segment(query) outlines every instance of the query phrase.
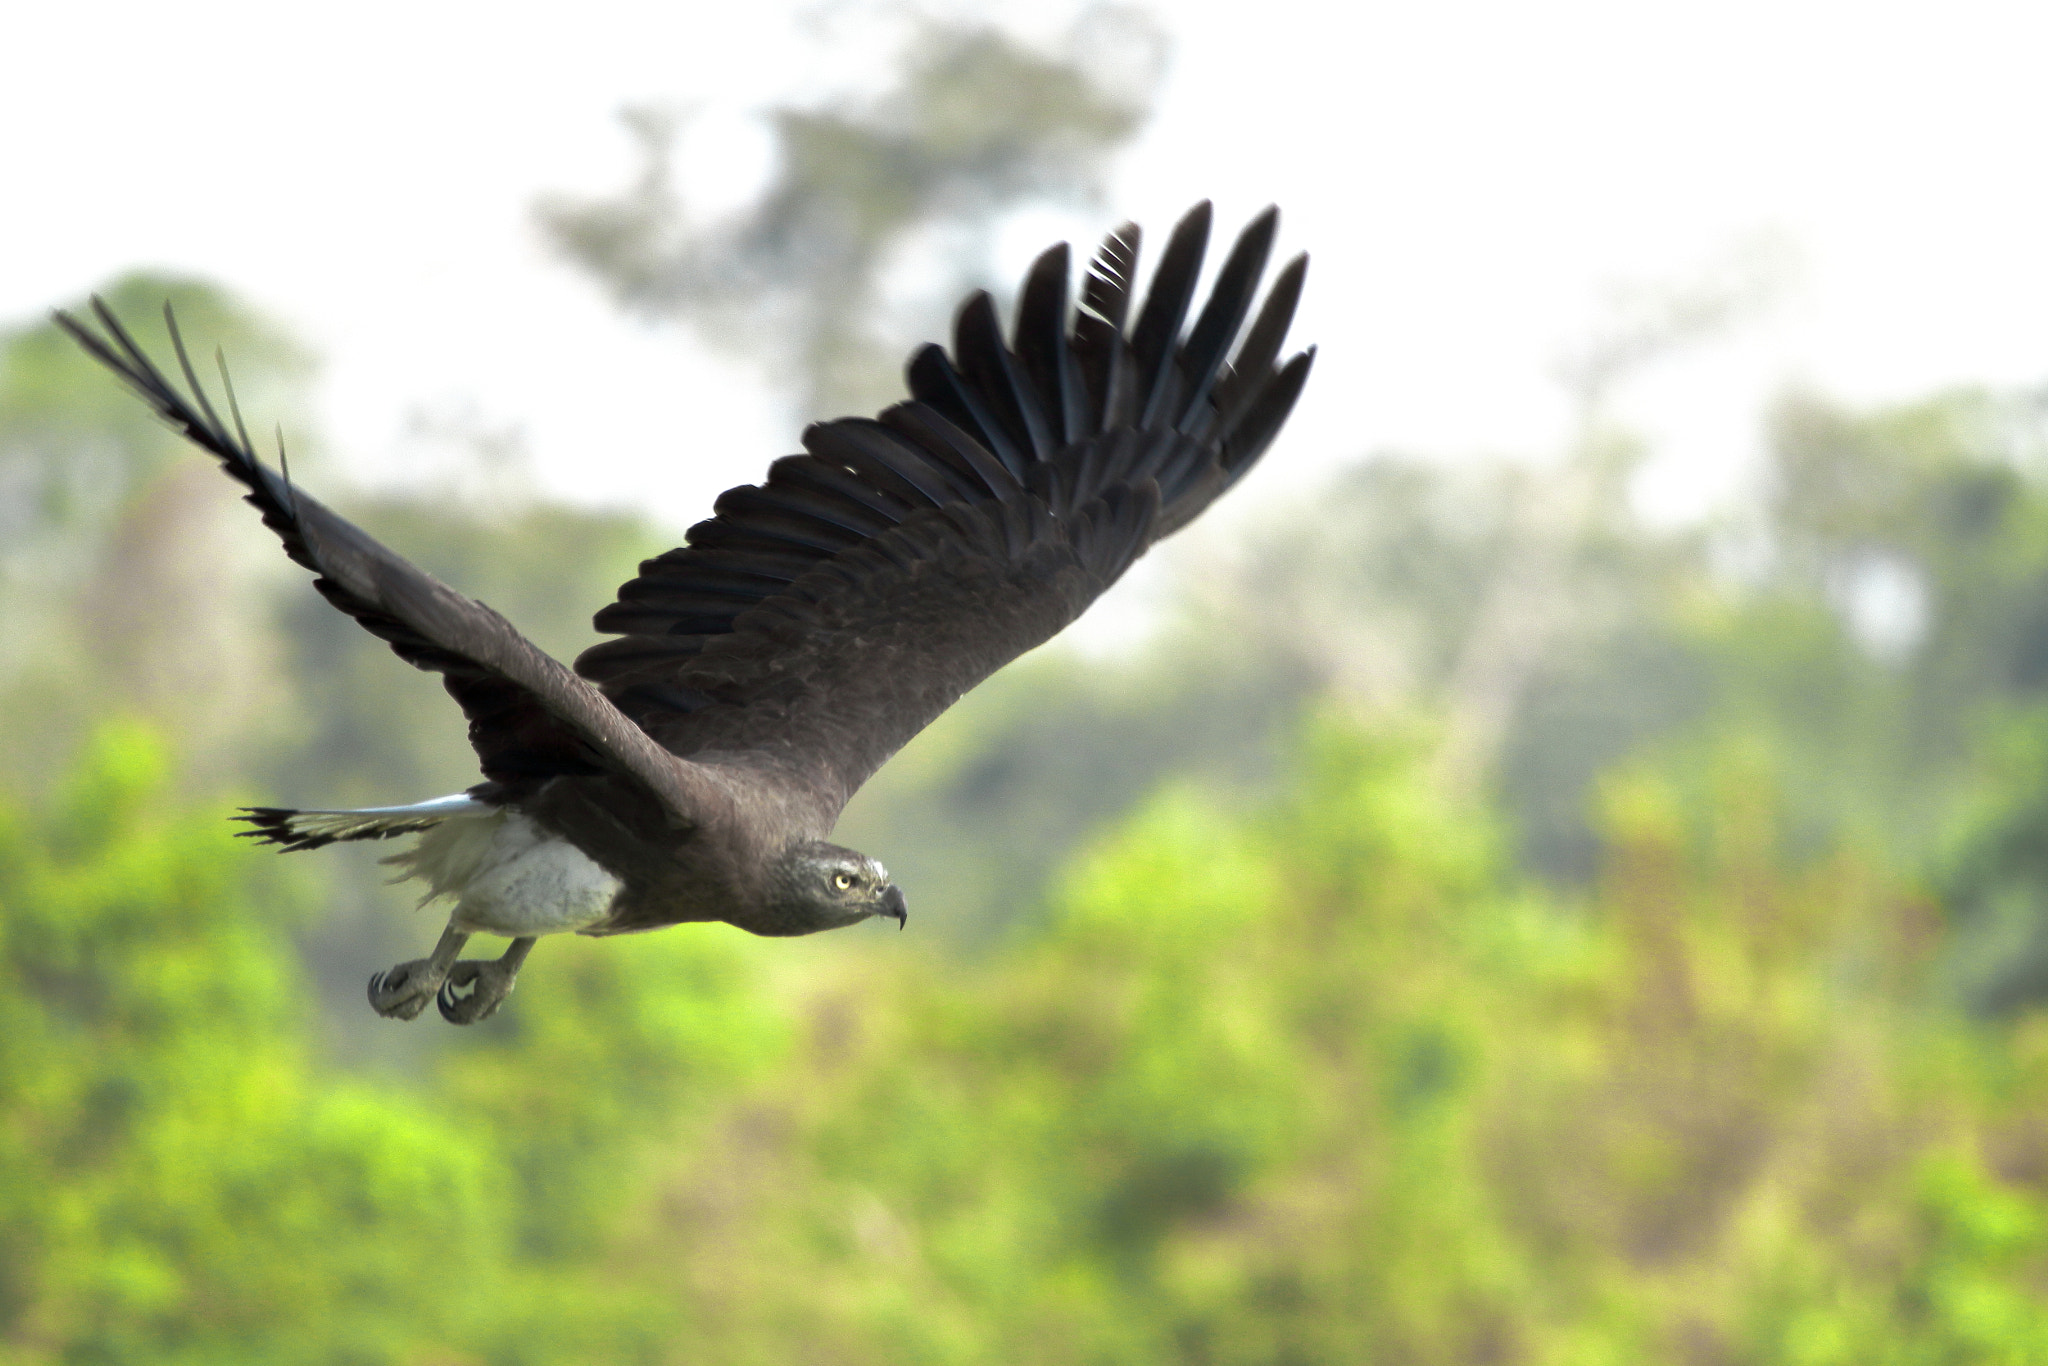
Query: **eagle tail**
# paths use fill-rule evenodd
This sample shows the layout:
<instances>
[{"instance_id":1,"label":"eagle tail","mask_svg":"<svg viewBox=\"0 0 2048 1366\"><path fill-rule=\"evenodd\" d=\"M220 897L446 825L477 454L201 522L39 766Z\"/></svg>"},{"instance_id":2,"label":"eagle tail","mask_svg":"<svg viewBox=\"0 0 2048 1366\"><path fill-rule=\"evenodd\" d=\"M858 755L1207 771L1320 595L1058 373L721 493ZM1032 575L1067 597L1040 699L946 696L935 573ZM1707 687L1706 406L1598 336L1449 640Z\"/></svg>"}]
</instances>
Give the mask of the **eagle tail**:
<instances>
[{"instance_id":1,"label":"eagle tail","mask_svg":"<svg viewBox=\"0 0 2048 1366\"><path fill-rule=\"evenodd\" d=\"M281 846L285 852L317 848L341 841L388 838L403 834L428 830L449 819L484 817L495 813L499 807L464 792L410 805L330 810L299 810L251 806L234 818L253 827L237 834Z\"/></svg>"}]
</instances>

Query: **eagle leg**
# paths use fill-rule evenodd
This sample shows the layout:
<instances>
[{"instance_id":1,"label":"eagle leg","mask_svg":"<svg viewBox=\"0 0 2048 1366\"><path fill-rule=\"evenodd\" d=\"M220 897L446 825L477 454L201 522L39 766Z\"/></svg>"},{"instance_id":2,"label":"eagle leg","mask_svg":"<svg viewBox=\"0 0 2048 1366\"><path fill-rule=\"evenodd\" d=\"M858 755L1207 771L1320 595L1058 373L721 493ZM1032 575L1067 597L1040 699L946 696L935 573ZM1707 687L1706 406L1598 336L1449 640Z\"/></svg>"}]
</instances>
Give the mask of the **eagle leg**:
<instances>
[{"instance_id":1,"label":"eagle leg","mask_svg":"<svg viewBox=\"0 0 2048 1366\"><path fill-rule=\"evenodd\" d=\"M489 1018L512 991L518 971L536 941L533 937L514 938L504 955L495 960L463 960L452 965L438 991L437 1004L444 1019L453 1024L466 1025Z\"/></svg>"},{"instance_id":2,"label":"eagle leg","mask_svg":"<svg viewBox=\"0 0 2048 1366\"><path fill-rule=\"evenodd\" d=\"M443 934L430 957L398 964L389 970L372 975L368 985L368 997L374 1011L387 1018L410 1020L418 1016L443 985L469 935L451 925Z\"/></svg>"}]
</instances>

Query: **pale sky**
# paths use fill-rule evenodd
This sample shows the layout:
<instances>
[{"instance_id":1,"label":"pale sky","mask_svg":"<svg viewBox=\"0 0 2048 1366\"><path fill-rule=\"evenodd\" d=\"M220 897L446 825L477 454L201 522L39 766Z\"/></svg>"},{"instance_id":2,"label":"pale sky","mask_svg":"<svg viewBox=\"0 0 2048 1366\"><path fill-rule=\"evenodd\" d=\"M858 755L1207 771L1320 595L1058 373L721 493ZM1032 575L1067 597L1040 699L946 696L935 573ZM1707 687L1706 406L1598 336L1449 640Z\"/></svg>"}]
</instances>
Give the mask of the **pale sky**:
<instances>
[{"instance_id":1,"label":"pale sky","mask_svg":"<svg viewBox=\"0 0 2048 1366\"><path fill-rule=\"evenodd\" d=\"M1176 45L1153 123L1116 166L1106 207L1091 220L1040 216L1005 231L1005 263L1017 269L1052 235L1089 234L1126 215L1161 231L1195 198L1213 197L1226 227L1273 200L1284 208L1283 245L1316 258L1296 339L1321 343L1319 368L1295 421L1258 476L1270 493L1298 491L1345 460L1390 447L1449 458L1554 451L1568 422L1555 361L1586 334L1616 281L1675 277L1759 234L1792 248L1803 265L1776 308L1736 336L1670 361L1623 392L1618 406L1657 451L1642 497L1666 517L1704 512L1755 466L1763 405L1792 380L1859 402L1911 397L1954 382L2037 383L2048 377L2047 6L2011 3L1417 4L1183 0L1150 7ZM629 101L698 106L691 187L709 204L739 202L766 174L760 107L875 77L887 34L843 17L833 46L785 6L596 0L572 7L372 0L343 7L224 1L17 4L0 47L0 320L26 320L138 264L210 276L286 323L323 359L318 421L337 458L366 481L396 476L421 447L406 434L418 413L520 431L548 490L590 502L632 502L681 526L705 513L711 494L795 447L796 423L760 375L709 357L684 334L627 321L541 244L530 209L542 192L616 189L635 164L614 112ZM1026 34L1056 33L1072 6L999 4L987 11Z\"/></svg>"}]
</instances>

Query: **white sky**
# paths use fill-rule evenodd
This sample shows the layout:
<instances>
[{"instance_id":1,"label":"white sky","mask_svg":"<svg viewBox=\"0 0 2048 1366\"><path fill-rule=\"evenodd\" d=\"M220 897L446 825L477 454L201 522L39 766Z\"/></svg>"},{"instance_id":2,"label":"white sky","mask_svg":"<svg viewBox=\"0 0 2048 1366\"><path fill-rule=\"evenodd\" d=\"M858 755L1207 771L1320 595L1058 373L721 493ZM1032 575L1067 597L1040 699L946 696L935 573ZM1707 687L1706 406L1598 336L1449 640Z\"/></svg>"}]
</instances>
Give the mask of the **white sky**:
<instances>
[{"instance_id":1,"label":"white sky","mask_svg":"<svg viewBox=\"0 0 2048 1366\"><path fill-rule=\"evenodd\" d=\"M1701 511L1754 464L1762 404L1789 378L1859 401L1916 395L1952 382L2036 383L2048 375L2047 7L2035 4L1640 3L1344 4L1323 0L1175 0L1152 8L1177 45L1155 122L1120 163L1102 223L1132 215L1159 231L1196 197L1215 197L1224 226L1279 201L1285 247L1316 256L1297 339L1323 345L1317 373L1292 427L1259 476L1270 491L1297 489L1344 459L1387 446L1445 455L1554 449L1567 422L1554 360L1585 335L1614 280L1673 276L1761 231L1795 243L1805 264L1796 287L1764 322L1647 374L1619 404L1659 452L1643 494L1665 516ZM613 112L626 101L701 102L696 193L736 201L763 177L763 137L748 111L875 70L882 33L826 47L783 6L591 0L573 7L365 0L345 7L213 1L12 4L0 57L0 319L28 318L138 264L221 280L295 329L324 359L320 422L340 457L367 479L401 470L413 413L461 414L522 432L548 489L585 500L637 503L681 526L794 443L795 423L758 375L710 360L683 335L626 321L540 244L529 209L541 192L616 189L635 164ZM1005 253L1019 269L1046 236L1100 225L1039 221L1008 232ZM1028 33L1056 31L1069 6L1008 4L993 11Z\"/></svg>"}]
</instances>

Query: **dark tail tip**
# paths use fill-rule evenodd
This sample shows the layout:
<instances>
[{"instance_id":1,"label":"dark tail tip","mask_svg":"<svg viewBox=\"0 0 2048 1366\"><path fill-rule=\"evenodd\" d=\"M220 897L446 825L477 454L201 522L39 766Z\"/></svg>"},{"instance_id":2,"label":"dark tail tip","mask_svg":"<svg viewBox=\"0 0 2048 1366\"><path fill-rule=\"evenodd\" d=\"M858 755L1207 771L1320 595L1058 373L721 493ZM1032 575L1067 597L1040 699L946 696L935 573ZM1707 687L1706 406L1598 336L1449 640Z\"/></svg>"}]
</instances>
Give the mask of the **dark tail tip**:
<instances>
[{"instance_id":1,"label":"dark tail tip","mask_svg":"<svg viewBox=\"0 0 2048 1366\"><path fill-rule=\"evenodd\" d=\"M291 820L300 814L297 810L265 807L247 807L230 819L246 823L252 828L235 833L239 837L280 845L282 853L322 847L336 841L332 836L296 832L291 825Z\"/></svg>"}]
</instances>

